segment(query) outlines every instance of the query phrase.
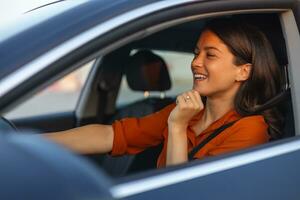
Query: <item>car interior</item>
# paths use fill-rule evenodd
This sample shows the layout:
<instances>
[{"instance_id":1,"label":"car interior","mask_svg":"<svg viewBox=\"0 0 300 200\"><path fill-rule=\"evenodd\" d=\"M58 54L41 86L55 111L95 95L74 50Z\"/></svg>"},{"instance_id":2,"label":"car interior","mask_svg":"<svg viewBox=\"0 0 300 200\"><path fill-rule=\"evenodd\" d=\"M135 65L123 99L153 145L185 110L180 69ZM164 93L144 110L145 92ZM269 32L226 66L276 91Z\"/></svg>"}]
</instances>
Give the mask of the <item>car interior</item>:
<instances>
[{"instance_id":1,"label":"car interior","mask_svg":"<svg viewBox=\"0 0 300 200\"><path fill-rule=\"evenodd\" d=\"M0 126L10 127L15 126L18 130L29 129L34 129L40 132L45 132L56 131L92 123L110 124L115 121L127 117L141 117L157 111L161 109L167 105L175 102L176 95L169 95L168 92L171 88L177 87L176 82L172 82L172 78L169 72L170 68L164 58L156 53L156 51L169 51L193 54L194 47L203 26L210 18L201 19L183 23L163 30L143 38L139 38L103 56L97 58L82 90L76 110L69 113L27 118L11 119L2 119ZM284 138L295 136L293 112L287 73L288 67L288 62L285 42L280 23L279 15L275 13L270 13L260 14L256 13L254 14L248 14L230 15L224 17L234 17L259 27L267 36L271 43L282 71L286 76L283 84L282 95L275 100L268 102L264 109L277 105L282 112L285 120L284 129ZM156 160L163 145L159 145L148 149L136 155L128 155L117 157L112 157L108 155L92 155L87 157L102 168L113 177L122 177L126 175L155 168L156 166ZM141 98L132 102L117 104L121 87L122 80L126 80L129 88L141 94ZM59 126L56 121L60 121L66 125ZM183 66L190 69L190 66Z\"/></svg>"}]
</instances>

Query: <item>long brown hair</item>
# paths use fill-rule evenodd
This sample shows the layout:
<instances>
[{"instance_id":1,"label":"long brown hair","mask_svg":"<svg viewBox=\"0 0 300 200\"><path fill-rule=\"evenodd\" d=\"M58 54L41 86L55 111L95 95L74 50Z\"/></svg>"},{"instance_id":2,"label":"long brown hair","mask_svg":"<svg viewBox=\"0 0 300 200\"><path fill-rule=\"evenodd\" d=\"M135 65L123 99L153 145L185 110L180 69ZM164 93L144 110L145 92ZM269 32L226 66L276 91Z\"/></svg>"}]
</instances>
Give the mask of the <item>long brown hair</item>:
<instances>
[{"instance_id":1,"label":"long brown hair","mask_svg":"<svg viewBox=\"0 0 300 200\"><path fill-rule=\"evenodd\" d=\"M232 19L214 19L205 26L205 30L209 30L216 34L226 45L235 57L234 64L239 65L250 63L252 66L249 78L243 82L236 95L234 102L235 110L242 116L246 116L254 114L257 107L263 104L279 93L282 87L282 79L279 67L271 45L264 33L254 26ZM277 108L275 107L270 109L264 110L260 113L264 118L269 127L268 131L271 137L274 139L280 138L283 121L282 116Z\"/></svg>"}]
</instances>

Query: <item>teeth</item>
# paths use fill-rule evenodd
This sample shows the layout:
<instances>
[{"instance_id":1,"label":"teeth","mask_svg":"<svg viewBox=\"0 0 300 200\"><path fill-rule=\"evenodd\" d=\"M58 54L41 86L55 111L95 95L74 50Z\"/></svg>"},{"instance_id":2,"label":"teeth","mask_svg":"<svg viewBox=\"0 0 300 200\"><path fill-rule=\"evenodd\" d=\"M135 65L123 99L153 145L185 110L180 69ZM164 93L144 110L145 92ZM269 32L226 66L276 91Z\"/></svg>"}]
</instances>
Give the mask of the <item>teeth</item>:
<instances>
[{"instance_id":1,"label":"teeth","mask_svg":"<svg viewBox=\"0 0 300 200\"><path fill-rule=\"evenodd\" d=\"M196 79L203 80L207 78L207 76L203 74L194 74L194 78Z\"/></svg>"}]
</instances>

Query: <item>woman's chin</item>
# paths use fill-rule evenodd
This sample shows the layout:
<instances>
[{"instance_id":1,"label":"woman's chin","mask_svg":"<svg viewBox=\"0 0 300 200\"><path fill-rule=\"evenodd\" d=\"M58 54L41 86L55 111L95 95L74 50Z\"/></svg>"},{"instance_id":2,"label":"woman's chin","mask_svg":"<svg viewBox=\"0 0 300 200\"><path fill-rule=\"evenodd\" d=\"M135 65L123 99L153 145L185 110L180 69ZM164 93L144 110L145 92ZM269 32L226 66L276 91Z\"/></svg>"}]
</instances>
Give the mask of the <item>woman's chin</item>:
<instances>
[{"instance_id":1,"label":"woman's chin","mask_svg":"<svg viewBox=\"0 0 300 200\"><path fill-rule=\"evenodd\" d=\"M205 91L198 91L197 89L197 91L200 95L202 97L210 97L213 95L209 92Z\"/></svg>"},{"instance_id":2,"label":"woman's chin","mask_svg":"<svg viewBox=\"0 0 300 200\"><path fill-rule=\"evenodd\" d=\"M193 90L197 91L201 96L206 96L207 95L205 91L201 90L200 88L194 87L193 86Z\"/></svg>"}]
</instances>

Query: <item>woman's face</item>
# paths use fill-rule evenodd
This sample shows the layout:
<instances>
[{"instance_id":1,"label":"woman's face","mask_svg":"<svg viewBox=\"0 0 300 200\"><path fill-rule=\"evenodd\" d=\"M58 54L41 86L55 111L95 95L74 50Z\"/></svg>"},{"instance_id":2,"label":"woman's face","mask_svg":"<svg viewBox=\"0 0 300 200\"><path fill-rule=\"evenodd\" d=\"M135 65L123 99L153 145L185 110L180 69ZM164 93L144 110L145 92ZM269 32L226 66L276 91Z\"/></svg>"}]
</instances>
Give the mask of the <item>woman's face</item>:
<instances>
[{"instance_id":1,"label":"woman's face","mask_svg":"<svg viewBox=\"0 0 300 200\"><path fill-rule=\"evenodd\" d=\"M223 95L234 95L237 91L240 84L236 81L239 68L233 64L234 56L227 47L212 31L206 30L201 35L197 43L195 50L195 56L193 60L191 65L193 74L193 89L199 92L201 96L213 97Z\"/></svg>"}]
</instances>

